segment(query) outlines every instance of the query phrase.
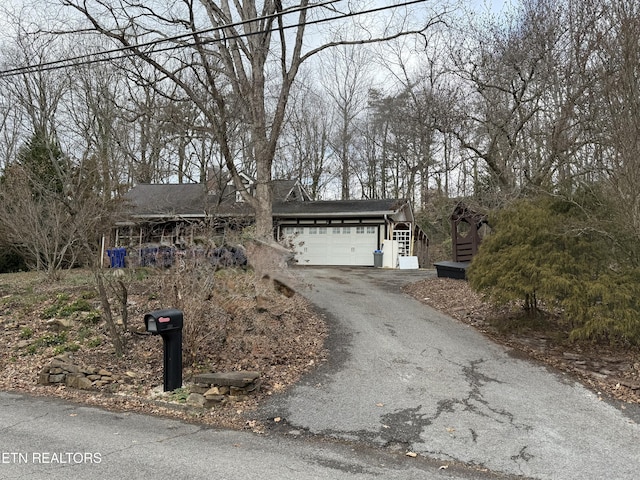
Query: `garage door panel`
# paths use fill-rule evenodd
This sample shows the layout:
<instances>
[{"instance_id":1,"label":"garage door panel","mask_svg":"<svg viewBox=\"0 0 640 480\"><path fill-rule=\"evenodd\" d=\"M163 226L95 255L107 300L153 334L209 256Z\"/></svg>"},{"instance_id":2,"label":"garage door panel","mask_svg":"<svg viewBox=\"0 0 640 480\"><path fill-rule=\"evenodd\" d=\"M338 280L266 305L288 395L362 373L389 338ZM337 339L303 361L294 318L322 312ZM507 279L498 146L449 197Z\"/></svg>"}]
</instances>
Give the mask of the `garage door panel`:
<instances>
[{"instance_id":1,"label":"garage door panel","mask_svg":"<svg viewBox=\"0 0 640 480\"><path fill-rule=\"evenodd\" d=\"M378 228L374 226L336 226L334 227L287 227L284 232L290 239L295 247L296 257L299 264L304 265L356 265L369 266L373 265L373 251L377 248Z\"/></svg>"}]
</instances>

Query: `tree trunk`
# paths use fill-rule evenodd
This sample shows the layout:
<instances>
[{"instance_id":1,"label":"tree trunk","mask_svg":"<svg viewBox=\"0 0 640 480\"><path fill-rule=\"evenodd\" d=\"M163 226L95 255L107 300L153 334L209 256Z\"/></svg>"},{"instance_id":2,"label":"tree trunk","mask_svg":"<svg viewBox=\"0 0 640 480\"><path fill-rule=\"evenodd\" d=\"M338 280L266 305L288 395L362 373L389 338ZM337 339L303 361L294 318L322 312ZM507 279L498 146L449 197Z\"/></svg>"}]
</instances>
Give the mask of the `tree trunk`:
<instances>
[{"instance_id":1,"label":"tree trunk","mask_svg":"<svg viewBox=\"0 0 640 480\"><path fill-rule=\"evenodd\" d=\"M114 348L116 356L119 357L123 356L124 348L123 343L114 321L106 289L104 284L104 280L100 271L96 269L94 275L96 282L103 311L103 317L107 325Z\"/></svg>"},{"instance_id":2,"label":"tree trunk","mask_svg":"<svg viewBox=\"0 0 640 480\"><path fill-rule=\"evenodd\" d=\"M272 206L271 183L260 181L257 183L256 190L255 214L256 222L256 239L268 242L273 241L273 221Z\"/></svg>"}]
</instances>

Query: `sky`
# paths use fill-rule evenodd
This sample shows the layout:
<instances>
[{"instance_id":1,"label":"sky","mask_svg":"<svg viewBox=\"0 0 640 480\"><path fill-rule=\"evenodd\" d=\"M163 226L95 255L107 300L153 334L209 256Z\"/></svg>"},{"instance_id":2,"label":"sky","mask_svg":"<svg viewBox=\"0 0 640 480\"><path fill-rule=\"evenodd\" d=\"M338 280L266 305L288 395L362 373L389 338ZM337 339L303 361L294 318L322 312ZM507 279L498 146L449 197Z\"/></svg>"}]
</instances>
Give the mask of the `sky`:
<instances>
[{"instance_id":1,"label":"sky","mask_svg":"<svg viewBox=\"0 0 640 480\"><path fill-rule=\"evenodd\" d=\"M498 14L502 13L513 1L507 0L472 0L468 3L475 9L479 11L490 11L491 13Z\"/></svg>"}]
</instances>

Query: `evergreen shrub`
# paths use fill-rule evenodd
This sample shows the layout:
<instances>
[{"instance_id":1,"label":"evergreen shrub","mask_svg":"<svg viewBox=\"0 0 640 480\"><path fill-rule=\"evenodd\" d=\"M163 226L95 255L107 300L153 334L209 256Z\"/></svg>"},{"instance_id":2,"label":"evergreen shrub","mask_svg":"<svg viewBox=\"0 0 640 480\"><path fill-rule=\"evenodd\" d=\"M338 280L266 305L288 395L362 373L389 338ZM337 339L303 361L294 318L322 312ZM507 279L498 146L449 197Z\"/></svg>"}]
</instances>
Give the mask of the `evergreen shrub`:
<instances>
[{"instance_id":1,"label":"evergreen shrub","mask_svg":"<svg viewBox=\"0 0 640 480\"><path fill-rule=\"evenodd\" d=\"M614 247L615 232L602 227L607 225L606 218L597 218L595 209L590 211L573 201L548 196L519 200L490 217L492 232L483 242L467 273L471 287L487 296L496 305L519 301L528 315L536 315L545 310L560 314L559 318L569 326L572 339L606 341L611 343L640 344L640 270L620 256L621 249Z\"/></svg>"}]
</instances>

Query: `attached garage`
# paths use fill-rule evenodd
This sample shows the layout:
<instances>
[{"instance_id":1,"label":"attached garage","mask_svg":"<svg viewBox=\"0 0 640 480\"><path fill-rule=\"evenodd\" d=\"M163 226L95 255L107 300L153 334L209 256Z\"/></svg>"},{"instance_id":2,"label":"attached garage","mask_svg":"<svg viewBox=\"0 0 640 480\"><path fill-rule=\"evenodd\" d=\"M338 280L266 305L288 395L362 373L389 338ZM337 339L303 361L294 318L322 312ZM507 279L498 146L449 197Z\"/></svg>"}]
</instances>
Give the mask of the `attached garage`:
<instances>
[{"instance_id":1,"label":"attached garage","mask_svg":"<svg viewBox=\"0 0 640 480\"><path fill-rule=\"evenodd\" d=\"M278 239L293 248L298 265L374 266L374 251L381 249L384 240L397 238L393 231L398 226L404 229L408 225L413 225L413 216L409 203L402 200L352 200L348 201L307 201L285 202L274 204L273 211L277 226ZM402 249L403 255L410 255L412 239L407 236Z\"/></svg>"},{"instance_id":2,"label":"attached garage","mask_svg":"<svg viewBox=\"0 0 640 480\"><path fill-rule=\"evenodd\" d=\"M302 265L334 265L367 266L373 264L373 251L378 249L379 239L379 226L365 226L361 225L349 226L300 226L296 227L288 226L283 228L283 239L292 245L296 254L297 262Z\"/></svg>"}]
</instances>

